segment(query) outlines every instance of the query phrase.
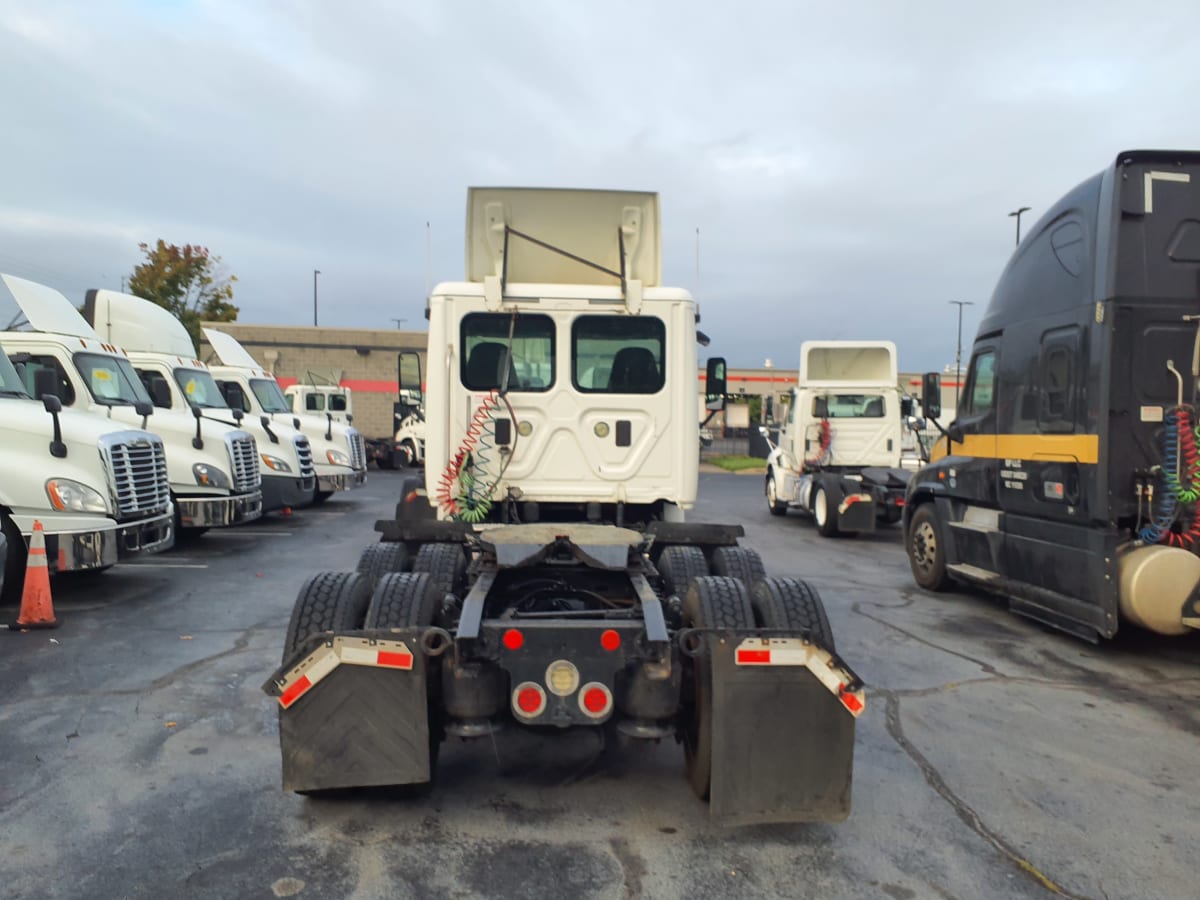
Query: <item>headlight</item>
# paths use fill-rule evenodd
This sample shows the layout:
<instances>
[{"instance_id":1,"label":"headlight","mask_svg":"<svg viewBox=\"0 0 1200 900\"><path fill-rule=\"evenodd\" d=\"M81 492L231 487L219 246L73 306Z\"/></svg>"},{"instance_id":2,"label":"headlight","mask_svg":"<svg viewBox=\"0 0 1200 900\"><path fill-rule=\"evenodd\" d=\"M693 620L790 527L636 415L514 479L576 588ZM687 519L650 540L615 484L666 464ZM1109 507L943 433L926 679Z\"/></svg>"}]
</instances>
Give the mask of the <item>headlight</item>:
<instances>
[{"instance_id":1,"label":"headlight","mask_svg":"<svg viewBox=\"0 0 1200 900\"><path fill-rule=\"evenodd\" d=\"M198 463L193 466L193 473L198 485L219 488L228 488L232 485L229 477L217 467L202 463Z\"/></svg>"},{"instance_id":2,"label":"headlight","mask_svg":"<svg viewBox=\"0 0 1200 900\"><path fill-rule=\"evenodd\" d=\"M329 463L334 465L349 466L350 462L349 458L346 454L334 449L327 451L326 455Z\"/></svg>"},{"instance_id":3,"label":"headlight","mask_svg":"<svg viewBox=\"0 0 1200 900\"><path fill-rule=\"evenodd\" d=\"M289 464L281 458L264 453L260 455L263 462L266 466L274 471L281 472L290 473L292 470Z\"/></svg>"},{"instance_id":4,"label":"headlight","mask_svg":"<svg viewBox=\"0 0 1200 900\"><path fill-rule=\"evenodd\" d=\"M103 496L95 490L83 484L67 479L51 479L46 482L46 491L51 504L55 510L104 514L108 512L108 506Z\"/></svg>"}]
</instances>

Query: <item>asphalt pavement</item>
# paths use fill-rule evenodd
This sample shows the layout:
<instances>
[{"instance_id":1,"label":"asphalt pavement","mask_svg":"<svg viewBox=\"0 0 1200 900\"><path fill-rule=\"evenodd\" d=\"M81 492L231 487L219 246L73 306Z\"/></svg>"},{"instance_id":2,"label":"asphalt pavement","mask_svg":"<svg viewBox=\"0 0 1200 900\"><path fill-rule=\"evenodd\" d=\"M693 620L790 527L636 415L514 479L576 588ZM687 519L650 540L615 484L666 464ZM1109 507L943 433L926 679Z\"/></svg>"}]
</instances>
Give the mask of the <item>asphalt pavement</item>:
<instances>
[{"instance_id":1,"label":"asphalt pavement","mask_svg":"<svg viewBox=\"0 0 1200 900\"><path fill-rule=\"evenodd\" d=\"M513 729L490 740L446 743L432 791L359 791L334 799L303 798L280 790L276 707L259 689L277 664L292 603L305 577L320 569L350 569L397 497L398 474L372 471L368 485L318 507L225 530L97 576L54 579L59 630L0 635L0 897L890 897L1196 897L1200 838L1200 635L1175 640L1132 632L1095 647L1012 615L995 599L980 593L929 595L912 585L897 528L851 539L823 540L801 516L770 517L757 475L702 474L698 519L741 523L771 573L808 577L824 597L842 655L867 682L867 710L858 723L853 812L841 825L717 828L687 786L678 745L633 743L607 754L590 730L550 738Z\"/></svg>"}]
</instances>

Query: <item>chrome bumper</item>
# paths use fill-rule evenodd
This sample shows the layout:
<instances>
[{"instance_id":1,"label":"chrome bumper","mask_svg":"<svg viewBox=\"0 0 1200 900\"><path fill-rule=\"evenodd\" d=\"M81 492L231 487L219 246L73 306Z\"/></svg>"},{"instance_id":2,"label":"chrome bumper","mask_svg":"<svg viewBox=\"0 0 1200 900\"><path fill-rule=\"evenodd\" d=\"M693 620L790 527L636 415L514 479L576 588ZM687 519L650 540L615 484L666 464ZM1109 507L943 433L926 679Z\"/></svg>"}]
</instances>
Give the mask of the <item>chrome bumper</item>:
<instances>
[{"instance_id":1,"label":"chrome bumper","mask_svg":"<svg viewBox=\"0 0 1200 900\"><path fill-rule=\"evenodd\" d=\"M174 501L179 512L181 528L222 527L255 520L261 516L263 511L263 498L261 490L250 493L223 497L175 497Z\"/></svg>"},{"instance_id":2,"label":"chrome bumper","mask_svg":"<svg viewBox=\"0 0 1200 900\"><path fill-rule=\"evenodd\" d=\"M118 525L111 529L82 532L50 534L45 535L48 567L53 572L81 571L106 567L141 553L153 553L168 549L174 545L173 515L165 513L152 518Z\"/></svg>"},{"instance_id":3,"label":"chrome bumper","mask_svg":"<svg viewBox=\"0 0 1200 900\"><path fill-rule=\"evenodd\" d=\"M304 479L283 475L262 476L262 511L267 512L288 507L303 507L311 504L316 486L316 477L311 475Z\"/></svg>"},{"instance_id":4,"label":"chrome bumper","mask_svg":"<svg viewBox=\"0 0 1200 900\"><path fill-rule=\"evenodd\" d=\"M351 473L331 475L318 475L317 491L328 492L348 490L360 486L366 482L366 470L355 470Z\"/></svg>"}]
</instances>

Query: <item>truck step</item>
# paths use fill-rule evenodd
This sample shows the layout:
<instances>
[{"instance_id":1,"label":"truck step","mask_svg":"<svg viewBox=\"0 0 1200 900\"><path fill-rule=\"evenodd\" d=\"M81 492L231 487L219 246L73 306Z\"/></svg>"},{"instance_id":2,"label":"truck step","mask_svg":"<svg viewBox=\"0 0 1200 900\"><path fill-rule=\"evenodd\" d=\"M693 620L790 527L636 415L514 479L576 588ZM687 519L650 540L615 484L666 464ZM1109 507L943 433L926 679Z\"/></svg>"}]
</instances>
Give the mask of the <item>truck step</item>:
<instances>
[{"instance_id":1,"label":"truck step","mask_svg":"<svg viewBox=\"0 0 1200 900\"><path fill-rule=\"evenodd\" d=\"M973 581L982 582L989 582L997 580L999 577L997 573L969 564L951 564L946 566L947 570L954 574ZM986 530L974 528L971 530Z\"/></svg>"}]
</instances>

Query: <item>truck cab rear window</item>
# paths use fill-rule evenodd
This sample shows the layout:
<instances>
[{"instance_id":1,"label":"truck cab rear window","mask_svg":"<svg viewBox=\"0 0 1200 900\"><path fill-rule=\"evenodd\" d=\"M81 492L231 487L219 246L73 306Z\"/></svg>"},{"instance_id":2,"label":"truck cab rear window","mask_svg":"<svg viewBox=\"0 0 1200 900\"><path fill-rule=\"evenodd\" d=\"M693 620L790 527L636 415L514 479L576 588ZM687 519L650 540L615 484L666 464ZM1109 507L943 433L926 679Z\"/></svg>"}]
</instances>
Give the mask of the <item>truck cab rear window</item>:
<instances>
[{"instance_id":1,"label":"truck cab rear window","mask_svg":"<svg viewBox=\"0 0 1200 900\"><path fill-rule=\"evenodd\" d=\"M572 377L575 388L584 393L633 394L655 394L664 387L664 361L665 325L660 319L645 317L595 315L578 317L572 325Z\"/></svg>"},{"instance_id":2,"label":"truck cab rear window","mask_svg":"<svg viewBox=\"0 0 1200 900\"><path fill-rule=\"evenodd\" d=\"M813 402L813 416L819 418L883 418L885 414L885 404L883 395L873 394L830 394L814 397Z\"/></svg>"},{"instance_id":3,"label":"truck cab rear window","mask_svg":"<svg viewBox=\"0 0 1200 900\"><path fill-rule=\"evenodd\" d=\"M554 384L555 344L554 322L549 316L535 314L520 314L515 320L508 314L473 313L462 319L460 340L461 380L465 388L482 391L498 389L501 385L503 362L508 359L507 385L510 390L520 392L539 392L549 390ZM512 329L511 357L508 353L510 328Z\"/></svg>"}]
</instances>

